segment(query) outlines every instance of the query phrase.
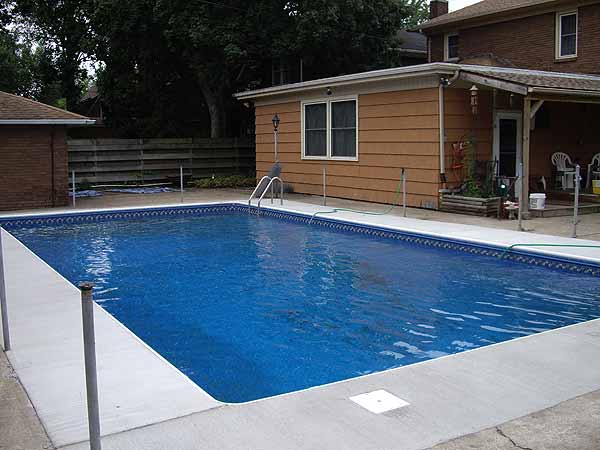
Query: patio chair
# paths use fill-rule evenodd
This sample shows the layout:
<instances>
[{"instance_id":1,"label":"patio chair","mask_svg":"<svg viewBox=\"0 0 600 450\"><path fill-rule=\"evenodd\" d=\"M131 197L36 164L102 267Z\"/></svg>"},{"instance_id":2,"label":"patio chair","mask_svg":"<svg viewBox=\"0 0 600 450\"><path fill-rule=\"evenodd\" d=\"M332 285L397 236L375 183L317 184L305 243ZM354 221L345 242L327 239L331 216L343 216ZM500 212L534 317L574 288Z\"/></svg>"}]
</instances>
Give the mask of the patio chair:
<instances>
[{"instance_id":1,"label":"patio chair","mask_svg":"<svg viewBox=\"0 0 600 450\"><path fill-rule=\"evenodd\" d=\"M569 188L574 188L575 171L575 167L571 159L567 154L560 152L556 152L551 157L551 161L556 169L555 187L559 187L563 190L567 190Z\"/></svg>"},{"instance_id":2,"label":"patio chair","mask_svg":"<svg viewBox=\"0 0 600 450\"><path fill-rule=\"evenodd\" d=\"M597 153L592 159L588 167L587 176L586 189L590 189L593 180L600 179L600 153Z\"/></svg>"}]
</instances>

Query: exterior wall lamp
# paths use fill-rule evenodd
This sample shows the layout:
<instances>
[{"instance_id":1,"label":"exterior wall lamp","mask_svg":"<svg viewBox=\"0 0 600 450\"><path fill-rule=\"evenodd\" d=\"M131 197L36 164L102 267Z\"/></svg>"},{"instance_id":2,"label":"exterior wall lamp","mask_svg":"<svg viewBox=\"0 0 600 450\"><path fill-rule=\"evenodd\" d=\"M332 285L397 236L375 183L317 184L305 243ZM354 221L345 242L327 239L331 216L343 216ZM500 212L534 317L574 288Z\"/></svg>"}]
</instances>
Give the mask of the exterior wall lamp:
<instances>
[{"instance_id":1,"label":"exterior wall lamp","mask_svg":"<svg viewBox=\"0 0 600 450\"><path fill-rule=\"evenodd\" d=\"M471 111L473 115L477 115L478 113L478 92L479 90L476 85L472 85L470 89L470 95Z\"/></svg>"}]
</instances>

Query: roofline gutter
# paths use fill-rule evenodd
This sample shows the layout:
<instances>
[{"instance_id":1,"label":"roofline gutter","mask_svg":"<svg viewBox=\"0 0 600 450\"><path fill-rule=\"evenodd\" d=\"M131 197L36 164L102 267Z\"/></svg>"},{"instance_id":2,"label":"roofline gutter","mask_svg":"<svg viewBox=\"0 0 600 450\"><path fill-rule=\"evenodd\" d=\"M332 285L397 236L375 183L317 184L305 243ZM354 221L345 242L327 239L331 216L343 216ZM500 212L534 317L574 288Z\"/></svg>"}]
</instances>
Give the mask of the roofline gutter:
<instances>
[{"instance_id":1,"label":"roofline gutter","mask_svg":"<svg viewBox=\"0 0 600 450\"><path fill-rule=\"evenodd\" d=\"M430 75L446 74L451 75L455 73L457 69L454 64L442 63L437 63L431 66L421 65L397 68L393 70L385 69L381 71L370 72L365 72L337 77L321 79L271 88L236 93L232 96L238 100L247 100L289 94L322 88L369 83L375 82L409 78ZM374 73L379 72L379 76Z\"/></svg>"},{"instance_id":2,"label":"roofline gutter","mask_svg":"<svg viewBox=\"0 0 600 450\"><path fill-rule=\"evenodd\" d=\"M0 119L0 125L91 125L96 123L96 120L90 119Z\"/></svg>"},{"instance_id":3,"label":"roofline gutter","mask_svg":"<svg viewBox=\"0 0 600 450\"><path fill-rule=\"evenodd\" d=\"M587 97L600 98L600 91L579 90L575 89L547 88L549 87L529 87L527 92L533 94L537 93L539 94L562 95L571 95L576 96Z\"/></svg>"}]
</instances>

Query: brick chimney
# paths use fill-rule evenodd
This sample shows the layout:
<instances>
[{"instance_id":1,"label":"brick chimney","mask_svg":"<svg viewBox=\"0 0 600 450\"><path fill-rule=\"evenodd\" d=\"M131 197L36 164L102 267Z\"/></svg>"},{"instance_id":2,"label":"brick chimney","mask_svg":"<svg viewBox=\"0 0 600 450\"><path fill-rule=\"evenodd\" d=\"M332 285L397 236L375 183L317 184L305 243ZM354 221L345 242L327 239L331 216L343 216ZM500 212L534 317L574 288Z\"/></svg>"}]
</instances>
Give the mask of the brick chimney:
<instances>
[{"instance_id":1,"label":"brick chimney","mask_svg":"<svg viewBox=\"0 0 600 450\"><path fill-rule=\"evenodd\" d=\"M433 19L437 17L448 13L449 9L448 2L447 0L430 0L430 14L428 18Z\"/></svg>"}]
</instances>

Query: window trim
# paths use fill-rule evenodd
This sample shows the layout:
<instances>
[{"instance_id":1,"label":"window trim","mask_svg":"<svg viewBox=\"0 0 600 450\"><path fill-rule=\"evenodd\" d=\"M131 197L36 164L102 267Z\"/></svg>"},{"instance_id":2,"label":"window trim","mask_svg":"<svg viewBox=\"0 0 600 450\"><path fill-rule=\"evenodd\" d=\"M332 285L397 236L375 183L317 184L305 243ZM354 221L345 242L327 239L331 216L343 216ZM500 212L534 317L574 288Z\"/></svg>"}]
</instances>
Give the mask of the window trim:
<instances>
[{"instance_id":1,"label":"window trim","mask_svg":"<svg viewBox=\"0 0 600 450\"><path fill-rule=\"evenodd\" d=\"M459 33L457 32L450 32L452 33L448 33L444 34L444 60L453 62L459 60L458 56L450 58L449 55L449 38L454 36L459 37Z\"/></svg>"},{"instance_id":2,"label":"window trim","mask_svg":"<svg viewBox=\"0 0 600 450\"><path fill-rule=\"evenodd\" d=\"M358 95L352 95L354 96L326 97L302 101L301 104L301 160L313 160L352 161L359 161L359 138ZM356 126L356 149L354 157L332 156L332 123L331 104L334 103L344 102L345 101L354 101L356 110L355 116ZM305 150L305 106L316 104L326 104L326 156L307 156Z\"/></svg>"},{"instance_id":3,"label":"window trim","mask_svg":"<svg viewBox=\"0 0 600 450\"><path fill-rule=\"evenodd\" d=\"M572 59L577 58L578 54L578 47L579 31L578 27L579 23L578 16L578 10L576 9L574 10L564 11L556 13L555 30L555 60L568 60ZM562 18L565 16L569 16L574 14L575 18L575 53L567 55L561 55L562 47Z\"/></svg>"}]
</instances>

